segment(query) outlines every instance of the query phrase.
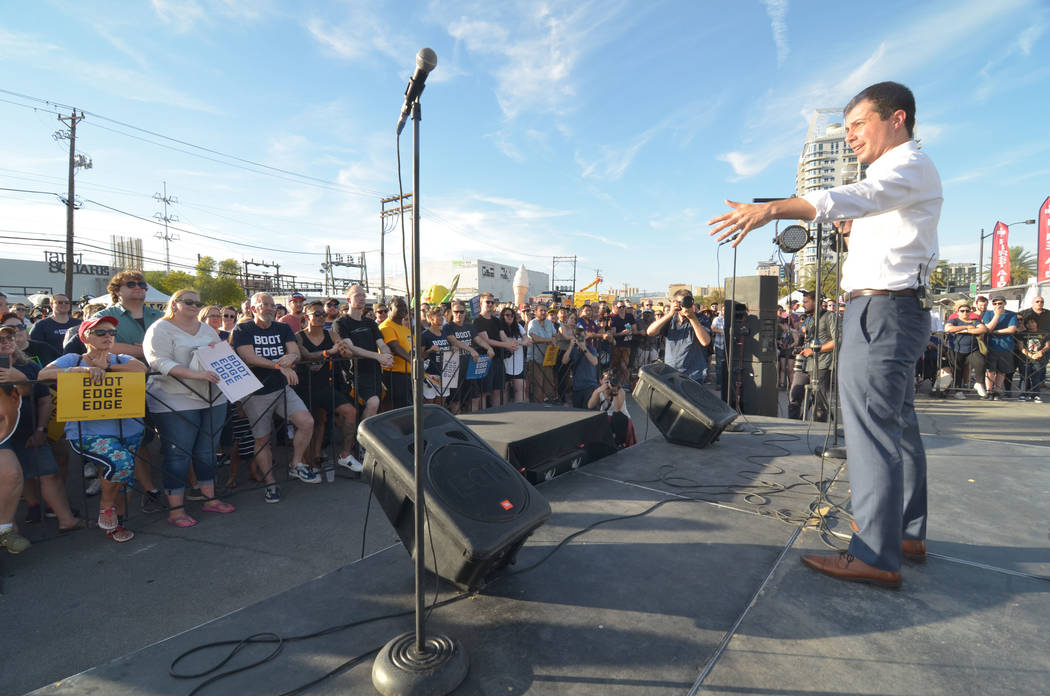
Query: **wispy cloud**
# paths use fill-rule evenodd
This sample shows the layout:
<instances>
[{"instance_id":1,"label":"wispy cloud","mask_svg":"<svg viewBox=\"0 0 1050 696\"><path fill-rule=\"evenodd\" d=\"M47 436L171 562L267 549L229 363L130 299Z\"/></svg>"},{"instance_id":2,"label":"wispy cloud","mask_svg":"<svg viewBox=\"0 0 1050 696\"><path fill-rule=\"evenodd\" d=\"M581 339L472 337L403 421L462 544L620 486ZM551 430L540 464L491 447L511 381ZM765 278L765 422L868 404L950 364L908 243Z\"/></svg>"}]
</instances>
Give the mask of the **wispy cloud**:
<instances>
[{"instance_id":1,"label":"wispy cloud","mask_svg":"<svg viewBox=\"0 0 1050 696\"><path fill-rule=\"evenodd\" d=\"M574 71L582 56L613 38L611 32L603 31L608 23L620 13L623 3L550 3L516 5L500 3L476 7L469 17L457 13L446 20L447 32L472 53L494 57L492 72L497 82L496 98L505 117L510 121L526 111L560 115L571 110L571 101L577 92ZM515 27L512 34L508 29L509 25Z\"/></svg>"},{"instance_id":2,"label":"wispy cloud","mask_svg":"<svg viewBox=\"0 0 1050 696\"><path fill-rule=\"evenodd\" d=\"M586 238L595 240L609 246L613 246L625 249L629 248L627 244L602 235L586 232L574 232L574 236Z\"/></svg>"},{"instance_id":3,"label":"wispy cloud","mask_svg":"<svg viewBox=\"0 0 1050 696\"><path fill-rule=\"evenodd\" d=\"M994 4L982 0L966 0L962 2L944 4L923 16L907 16L882 39L877 39L858 55L833 62L802 84L783 84L761 95L743 129L745 133L776 134L755 138L746 148L739 148L716 157L731 165L736 178L748 178L761 172L777 158L797 153L800 140L793 138L804 131L803 121L796 115L809 113L816 108L841 106L860 89L887 76L910 75L936 62L950 60L968 49L991 23L999 22L1017 12L1031 9L1032 0L1003 0ZM776 141L793 137L791 148L778 147Z\"/></svg>"},{"instance_id":4,"label":"wispy cloud","mask_svg":"<svg viewBox=\"0 0 1050 696\"><path fill-rule=\"evenodd\" d=\"M482 195L478 194L473 196L474 200L488 203L502 208L510 212L513 217L523 220L541 220L572 215L572 211L547 208L539 205L511 198Z\"/></svg>"},{"instance_id":5,"label":"wispy cloud","mask_svg":"<svg viewBox=\"0 0 1050 696\"><path fill-rule=\"evenodd\" d=\"M786 17L788 6L788 0L762 0L770 19L773 36L777 51L777 63L779 68L785 62L789 53L789 48L787 36L787 26Z\"/></svg>"},{"instance_id":6,"label":"wispy cloud","mask_svg":"<svg viewBox=\"0 0 1050 696\"><path fill-rule=\"evenodd\" d=\"M314 14L305 21L305 27L312 37L324 48L340 58L352 61L362 60L375 53L400 62L416 54L410 39L399 27L393 26L382 17L374 4L360 0L355 0L341 5L340 16L336 19L326 19ZM435 80L441 79L440 72L450 72L442 65L442 70L434 73ZM412 64L406 64L406 73L412 68Z\"/></svg>"},{"instance_id":7,"label":"wispy cloud","mask_svg":"<svg viewBox=\"0 0 1050 696\"><path fill-rule=\"evenodd\" d=\"M1041 79L1047 71L1044 65L1042 69L1034 69L1023 59L1031 56L1032 48L1050 26L1050 10L1045 10L1036 16L1035 21L1020 32L1016 39L997 52L977 73L978 84L975 94L978 101L985 101L996 93L1001 93Z\"/></svg>"},{"instance_id":8,"label":"wispy cloud","mask_svg":"<svg viewBox=\"0 0 1050 696\"><path fill-rule=\"evenodd\" d=\"M152 8L159 19L178 33L187 33L202 24L211 24L221 20L256 21L271 12L269 0L151 0Z\"/></svg>"}]
</instances>

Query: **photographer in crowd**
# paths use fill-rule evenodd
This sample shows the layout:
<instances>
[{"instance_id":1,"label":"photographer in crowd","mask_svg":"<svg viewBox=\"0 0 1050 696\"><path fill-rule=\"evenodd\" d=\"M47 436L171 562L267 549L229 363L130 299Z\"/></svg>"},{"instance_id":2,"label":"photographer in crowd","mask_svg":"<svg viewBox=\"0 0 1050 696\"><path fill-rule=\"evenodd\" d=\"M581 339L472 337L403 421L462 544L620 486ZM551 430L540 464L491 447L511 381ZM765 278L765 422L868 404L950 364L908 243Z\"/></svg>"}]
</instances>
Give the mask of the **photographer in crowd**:
<instances>
[{"instance_id":1,"label":"photographer in crowd","mask_svg":"<svg viewBox=\"0 0 1050 696\"><path fill-rule=\"evenodd\" d=\"M603 373L601 383L592 391L587 403L587 408L605 413L610 419L610 424L617 447L621 448L635 444L635 438L632 422L626 404L626 391L619 381L616 370L610 369Z\"/></svg>"},{"instance_id":2,"label":"photographer in crowd","mask_svg":"<svg viewBox=\"0 0 1050 696\"><path fill-rule=\"evenodd\" d=\"M598 363L597 351L589 344L586 330L577 327L569 350L565 352L561 361L571 369L573 386L572 391L572 408L587 409L591 394L598 385L597 373Z\"/></svg>"},{"instance_id":3,"label":"photographer in crowd","mask_svg":"<svg viewBox=\"0 0 1050 696\"><path fill-rule=\"evenodd\" d=\"M707 348L712 344L711 334L701 323L697 315L695 303L692 293L686 289L680 289L674 294L670 311L650 324L646 331L648 336L662 336L664 340L664 360L667 365L683 373L690 378L700 383L705 382L708 360Z\"/></svg>"}]
</instances>

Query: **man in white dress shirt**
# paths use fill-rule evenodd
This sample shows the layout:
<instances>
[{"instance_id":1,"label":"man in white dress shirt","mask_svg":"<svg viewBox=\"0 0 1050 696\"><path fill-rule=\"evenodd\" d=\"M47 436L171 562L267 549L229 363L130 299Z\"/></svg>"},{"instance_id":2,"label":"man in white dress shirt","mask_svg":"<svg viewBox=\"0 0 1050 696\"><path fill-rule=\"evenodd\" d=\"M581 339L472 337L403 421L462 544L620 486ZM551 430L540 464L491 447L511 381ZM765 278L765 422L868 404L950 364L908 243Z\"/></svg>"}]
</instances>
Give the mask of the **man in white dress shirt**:
<instances>
[{"instance_id":1,"label":"man in white dress shirt","mask_svg":"<svg viewBox=\"0 0 1050 696\"><path fill-rule=\"evenodd\" d=\"M843 343L840 354L839 385L848 452L855 532L847 552L803 555L803 563L833 577L893 588L900 587L902 556L917 561L925 560L926 504L926 460L914 409L914 366L929 339L930 314L922 307L921 297L938 257L937 227L942 203L941 181L932 162L913 139L915 104L911 90L897 83L885 82L870 86L853 98L845 109L846 141L862 163L870 164L861 182L766 204L727 203L733 210L709 221L720 241L735 234L734 247L749 232L775 219L797 219L830 222L853 219L848 258L844 263L842 286L848 302L843 322Z\"/></svg>"}]
</instances>

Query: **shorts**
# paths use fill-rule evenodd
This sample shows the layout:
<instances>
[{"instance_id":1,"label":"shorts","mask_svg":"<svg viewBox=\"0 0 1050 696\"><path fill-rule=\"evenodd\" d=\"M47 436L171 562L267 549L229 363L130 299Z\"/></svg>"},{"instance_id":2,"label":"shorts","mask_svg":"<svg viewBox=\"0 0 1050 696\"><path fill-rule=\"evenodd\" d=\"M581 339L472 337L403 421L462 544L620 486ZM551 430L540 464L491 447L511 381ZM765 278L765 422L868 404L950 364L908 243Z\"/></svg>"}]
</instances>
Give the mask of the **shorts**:
<instances>
[{"instance_id":1,"label":"shorts","mask_svg":"<svg viewBox=\"0 0 1050 696\"><path fill-rule=\"evenodd\" d=\"M487 374L479 380L475 380L479 385L480 392L486 394L494 391L498 391L502 390L505 384L505 368L502 359L498 358L490 360L490 367Z\"/></svg>"},{"instance_id":2,"label":"shorts","mask_svg":"<svg viewBox=\"0 0 1050 696\"><path fill-rule=\"evenodd\" d=\"M341 406L352 403L349 396L343 389L336 388L329 382L318 382L308 383L303 381L294 389L312 413L315 409L324 409L331 418L333 412Z\"/></svg>"},{"instance_id":3,"label":"shorts","mask_svg":"<svg viewBox=\"0 0 1050 696\"><path fill-rule=\"evenodd\" d=\"M99 476L106 481L126 484L132 482L135 465L135 454L142 439L141 433L123 439L112 436L101 436L85 435L76 440L70 440L69 444L74 451L86 460L96 464Z\"/></svg>"},{"instance_id":4,"label":"shorts","mask_svg":"<svg viewBox=\"0 0 1050 696\"><path fill-rule=\"evenodd\" d=\"M1012 373L1015 366L1014 355L1012 351L1007 351L989 350L985 358L985 370L987 371L1008 374Z\"/></svg>"},{"instance_id":5,"label":"shorts","mask_svg":"<svg viewBox=\"0 0 1050 696\"><path fill-rule=\"evenodd\" d=\"M364 406L368 400L374 397L382 399L383 389L380 372L376 369L361 369L361 361L357 361L358 368L352 382L353 393L360 405Z\"/></svg>"},{"instance_id":6,"label":"shorts","mask_svg":"<svg viewBox=\"0 0 1050 696\"><path fill-rule=\"evenodd\" d=\"M14 453L20 463L25 481L49 475L54 475L58 473L58 466L50 447L46 442L43 446L31 448L25 447L24 438L19 436L10 438L0 445L0 449L9 449Z\"/></svg>"},{"instance_id":7,"label":"shorts","mask_svg":"<svg viewBox=\"0 0 1050 696\"><path fill-rule=\"evenodd\" d=\"M291 414L303 411L308 411L307 407L291 387L285 386L283 390L261 394L254 394L245 398L242 402L242 407L246 416L250 420L253 437L257 440L269 437L273 432L272 418L274 413L286 421Z\"/></svg>"}]
</instances>

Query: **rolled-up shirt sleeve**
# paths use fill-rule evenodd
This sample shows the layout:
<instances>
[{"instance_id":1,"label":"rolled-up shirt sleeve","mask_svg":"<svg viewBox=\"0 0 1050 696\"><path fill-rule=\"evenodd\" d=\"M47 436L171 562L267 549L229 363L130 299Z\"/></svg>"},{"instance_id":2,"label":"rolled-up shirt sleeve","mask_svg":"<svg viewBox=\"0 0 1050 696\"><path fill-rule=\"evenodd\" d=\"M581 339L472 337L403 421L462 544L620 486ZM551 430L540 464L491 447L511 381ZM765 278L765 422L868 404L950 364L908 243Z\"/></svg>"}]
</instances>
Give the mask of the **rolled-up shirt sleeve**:
<instances>
[{"instance_id":1,"label":"rolled-up shirt sleeve","mask_svg":"<svg viewBox=\"0 0 1050 696\"><path fill-rule=\"evenodd\" d=\"M812 222L828 222L861 218L909 206L923 200L924 192L914 183L923 179L917 162L913 159L895 167L879 167L873 166L868 169L866 178L856 183L839 186L830 189L806 193L802 197L815 207L817 214Z\"/></svg>"}]
</instances>

